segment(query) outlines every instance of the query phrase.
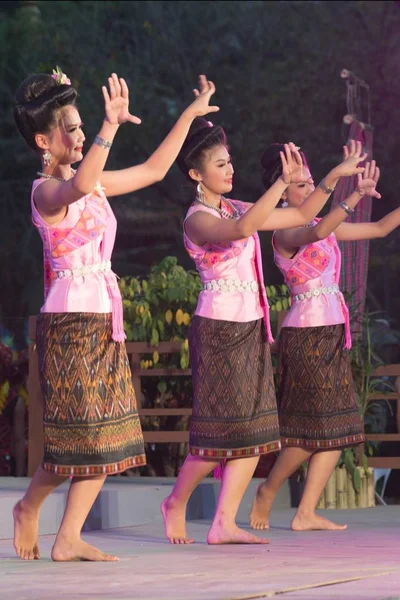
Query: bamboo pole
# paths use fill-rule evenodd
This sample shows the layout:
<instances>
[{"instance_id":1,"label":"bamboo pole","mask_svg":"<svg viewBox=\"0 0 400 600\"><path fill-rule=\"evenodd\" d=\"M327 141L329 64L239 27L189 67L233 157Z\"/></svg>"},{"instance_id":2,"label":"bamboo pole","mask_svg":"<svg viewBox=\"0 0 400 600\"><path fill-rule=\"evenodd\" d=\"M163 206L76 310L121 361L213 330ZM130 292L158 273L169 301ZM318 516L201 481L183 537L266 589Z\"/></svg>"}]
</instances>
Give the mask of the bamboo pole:
<instances>
[{"instance_id":1,"label":"bamboo pole","mask_svg":"<svg viewBox=\"0 0 400 600\"><path fill-rule=\"evenodd\" d=\"M325 509L336 509L336 470L334 470L326 486L325 491Z\"/></svg>"},{"instance_id":2,"label":"bamboo pole","mask_svg":"<svg viewBox=\"0 0 400 600\"><path fill-rule=\"evenodd\" d=\"M359 499L359 507L362 508L367 508L368 506L368 496L367 479L365 471L363 467L356 467L359 469L360 473L360 482L361 480Z\"/></svg>"},{"instance_id":3,"label":"bamboo pole","mask_svg":"<svg viewBox=\"0 0 400 600\"><path fill-rule=\"evenodd\" d=\"M368 500L367 505L369 507L375 507L376 503L375 502L375 489L374 476L374 472L373 468L369 468L368 470L369 476L367 479L367 496Z\"/></svg>"},{"instance_id":4,"label":"bamboo pole","mask_svg":"<svg viewBox=\"0 0 400 600\"><path fill-rule=\"evenodd\" d=\"M350 473L346 472L347 476L347 500L348 508L351 509L357 508L356 492L354 488L353 481L352 477Z\"/></svg>"},{"instance_id":5,"label":"bamboo pole","mask_svg":"<svg viewBox=\"0 0 400 600\"><path fill-rule=\"evenodd\" d=\"M338 509L348 509L347 488L347 473L345 468L337 468L336 470L337 492L337 496L336 503Z\"/></svg>"}]
</instances>

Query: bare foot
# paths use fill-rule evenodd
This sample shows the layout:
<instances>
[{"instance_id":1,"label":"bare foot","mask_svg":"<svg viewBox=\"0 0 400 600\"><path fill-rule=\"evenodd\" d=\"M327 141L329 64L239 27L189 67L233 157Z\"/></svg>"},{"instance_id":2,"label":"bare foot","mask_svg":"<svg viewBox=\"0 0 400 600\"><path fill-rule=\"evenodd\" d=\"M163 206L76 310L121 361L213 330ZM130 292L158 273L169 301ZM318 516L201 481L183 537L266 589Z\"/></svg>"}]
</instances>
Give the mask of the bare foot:
<instances>
[{"instance_id":1,"label":"bare foot","mask_svg":"<svg viewBox=\"0 0 400 600\"><path fill-rule=\"evenodd\" d=\"M207 537L207 543L211 545L228 544L268 544L270 541L264 538L260 538L238 527L234 524L233 526L225 526L220 523L213 523Z\"/></svg>"},{"instance_id":2,"label":"bare foot","mask_svg":"<svg viewBox=\"0 0 400 600\"><path fill-rule=\"evenodd\" d=\"M119 561L119 557L103 553L103 552L80 539L73 541L57 537L56 541L52 549L51 556L52 560L57 562L72 561L83 561L112 562Z\"/></svg>"},{"instance_id":3,"label":"bare foot","mask_svg":"<svg viewBox=\"0 0 400 600\"><path fill-rule=\"evenodd\" d=\"M18 556L25 560L32 560L40 558L40 552L38 544L38 514L29 511L22 500L15 505L13 510L14 524L14 547Z\"/></svg>"},{"instance_id":4,"label":"bare foot","mask_svg":"<svg viewBox=\"0 0 400 600\"><path fill-rule=\"evenodd\" d=\"M347 529L347 525L340 525L333 522L323 517L316 514L305 515L297 512L292 521L291 525L291 529L295 531L327 530L343 530Z\"/></svg>"},{"instance_id":5,"label":"bare foot","mask_svg":"<svg viewBox=\"0 0 400 600\"><path fill-rule=\"evenodd\" d=\"M185 516L186 507L176 504L169 495L168 497L164 499L161 505L161 511L164 519L165 529L165 533L167 538L171 544L191 544L195 540L188 538L186 531Z\"/></svg>"},{"instance_id":6,"label":"bare foot","mask_svg":"<svg viewBox=\"0 0 400 600\"><path fill-rule=\"evenodd\" d=\"M269 529L269 517L274 498L268 491L266 484L260 484L257 488L255 497L254 497L250 514L250 526L256 530L265 530Z\"/></svg>"}]
</instances>

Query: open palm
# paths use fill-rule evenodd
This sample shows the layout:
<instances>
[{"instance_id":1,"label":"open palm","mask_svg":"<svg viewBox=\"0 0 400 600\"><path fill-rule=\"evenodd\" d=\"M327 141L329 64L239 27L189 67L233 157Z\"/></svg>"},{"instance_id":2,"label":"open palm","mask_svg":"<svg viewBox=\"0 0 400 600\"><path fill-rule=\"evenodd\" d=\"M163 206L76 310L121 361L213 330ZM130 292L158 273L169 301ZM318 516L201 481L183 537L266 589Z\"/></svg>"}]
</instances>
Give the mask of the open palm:
<instances>
[{"instance_id":1,"label":"open palm","mask_svg":"<svg viewBox=\"0 0 400 600\"><path fill-rule=\"evenodd\" d=\"M337 175L341 177L344 176L350 176L363 173L365 169L362 167L358 167L359 163L365 162L368 154L363 152L361 142L357 142L354 140L350 140L349 145L343 147L344 154L342 163L338 165L335 169Z\"/></svg>"},{"instance_id":2,"label":"open palm","mask_svg":"<svg viewBox=\"0 0 400 600\"><path fill-rule=\"evenodd\" d=\"M364 174L358 174L357 191L361 196L365 195L377 198L381 198L381 194L376 191L376 187L380 176L380 169L376 166L376 162L372 161L371 163L367 162L365 166Z\"/></svg>"},{"instance_id":3,"label":"open palm","mask_svg":"<svg viewBox=\"0 0 400 600\"><path fill-rule=\"evenodd\" d=\"M215 106L210 106L209 104L211 97L216 91L215 84L211 81L209 81L205 75L199 75L199 89L194 89L195 100L188 108L194 117L198 117L203 116L209 113L219 111L219 107L214 105Z\"/></svg>"},{"instance_id":4,"label":"open palm","mask_svg":"<svg viewBox=\"0 0 400 600\"><path fill-rule=\"evenodd\" d=\"M280 155L282 166L282 179L287 184L303 182L313 183L311 177L305 172L302 158L296 145L291 142L288 144L284 144L285 152L280 151Z\"/></svg>"},{"instance_id":5,"label":"open palm","mask_svg":"<svg viewBox=\"0 0 400 600\"><path fill-rule=\"evenodd\" d=\"M102 89L105 102L105 108L106 118L110 124L120 125L127 122L137 124L141 124L141 119L129 113L129 92L128 87L124 79L120 78L114 73L108 78L109 86L109 93L105 85Z\"/></svg>"}]
</instances>

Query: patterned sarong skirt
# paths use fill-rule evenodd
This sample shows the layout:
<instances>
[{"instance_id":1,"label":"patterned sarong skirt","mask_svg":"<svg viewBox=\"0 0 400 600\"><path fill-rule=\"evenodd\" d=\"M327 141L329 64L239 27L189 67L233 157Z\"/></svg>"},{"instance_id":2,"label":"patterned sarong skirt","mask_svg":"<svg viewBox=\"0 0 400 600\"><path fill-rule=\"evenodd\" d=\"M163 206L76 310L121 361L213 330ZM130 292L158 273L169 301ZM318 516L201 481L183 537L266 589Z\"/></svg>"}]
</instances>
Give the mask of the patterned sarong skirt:
<instances>
[{"instance_id":1,"label":"patterned sarong skirt","mask_svg":"<svg viewBox=\"0 0 400 600\"><path fill-rule=\"evenodd\" d=\"M112 329L111 314L87 313L40 313L37 324L37 348L40 380L44 403L44 456L42 466L44 470L58 474L80 476L102 474L116 474L129 468L145 464L144 443L125 345L111 340Z\"/></svg>"},{"instance_id":2,"label":"patterned sarong skirt","mask_svg":"<svg viewBox=\"0 0 400 600\"><path fill-rule=\"evenodd\" d=\"M277 395L282 446L296 446L312 449L326 449L353 446L365 440L353 383L349 351L344 348L344 325L339 325L297 328L293 327L282 327L278 342L278 367L277 371L278 389Z\"/></svg>"},{"instance_id":3,"label":"patterned sarong skirt","mask_svg":"<svg viewBox=\"0 0 400 600\"><path fill-rule=\"evenodd\" d=\"M267 341L263 319L245 323L217 320L196 316L192 320L189 335L189 344L193 383L193 410L190 428L190 454L212 458L234 458L254 456L280 450L276 401L269 345Z\"/></svg>"}]
</instances>

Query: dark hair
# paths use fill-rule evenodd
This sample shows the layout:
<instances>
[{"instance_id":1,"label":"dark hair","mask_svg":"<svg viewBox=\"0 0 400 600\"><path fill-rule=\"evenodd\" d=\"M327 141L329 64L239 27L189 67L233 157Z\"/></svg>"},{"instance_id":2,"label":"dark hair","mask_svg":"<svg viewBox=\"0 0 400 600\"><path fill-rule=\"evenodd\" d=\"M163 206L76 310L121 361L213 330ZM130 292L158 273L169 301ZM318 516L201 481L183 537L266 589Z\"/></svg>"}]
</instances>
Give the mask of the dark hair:
<instances>
[{"instance_id":1,"label":"dark hair","mask_svg":"<svg viewBox=\"0 0 400 600\"><path fill-rule=\"evenodd\" d=\"M47 133L56 123L56 114L59 109L68 105L75 105L77 95L77 91L70 85L62 84L61 86L50 74L33 74L23 81L16 92L16 104L14 108L14 119L21 134L32 149L37 151L37 147L34 136L38 133Z\"/></svg>"},{"instance_id":2,"label":"dark hair","mask_svg":"<svg viewBox=\"0 0 400 600\"><path fill-rule=\"evenodd\" d=\"M282 174L282 165L280 157L280 152L285 152L284 144L280 143L273 143L265 150L261 158L261 165L263 168L262 180L264 186L267 190ZM308 166L306 157L304 153L300 152L304 165Z\"/></svg>"},{"instance_id":3,"label":"dark hair","mask_svg":"<svg viewBox=\"0 0 400 600\"><path fill-rule=\"evenodd\" d=\"M221 126L215 126L205 119L198 117L193 122L180 152L177 158L177 163L179 168L188 180L194 183L188 174L191 169L201 169L206 153L212 148L219 145L227 146L227 138L225 132Z\"/></svg>"}]
</instances>

